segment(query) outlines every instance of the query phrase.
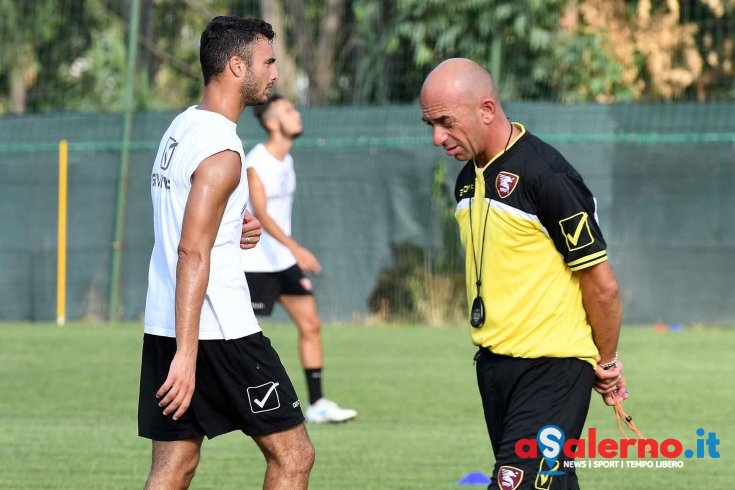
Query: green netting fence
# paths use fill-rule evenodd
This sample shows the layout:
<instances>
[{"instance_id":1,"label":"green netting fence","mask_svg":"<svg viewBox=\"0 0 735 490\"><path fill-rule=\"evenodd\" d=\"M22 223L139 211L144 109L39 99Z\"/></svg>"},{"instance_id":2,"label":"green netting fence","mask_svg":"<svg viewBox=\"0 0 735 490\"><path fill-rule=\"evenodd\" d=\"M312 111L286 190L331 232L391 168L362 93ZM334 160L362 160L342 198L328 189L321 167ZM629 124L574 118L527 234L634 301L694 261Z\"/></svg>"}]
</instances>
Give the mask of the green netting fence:
<instances>
[{"instance_id":1,"label":"green netting fence","mask_svg":"<svg viewBox=\"0 0 735 490\"><path fill-rule=\"evenodd\" d=\"M598 198L600 220L607 236L611 261L619 277L627 322L735 324L735 212L735 103L607 104L506 103L508 115L560 149L581 172ZM457 316L431 316L427 311L450 303L461 310L465 296L442 280L459 271L458 249L451 221L451 188L460 164L433 147L417 105L302 108L306 131L293 150L298 181L294 213L293 235L319 257L325 271L313 279L322 317L331 322L361 321L400 312L403 319L454 324ZM133 115L127 193L118 201L123 116L116 114L52 114L0 118L0 320L53 321L56 317L56 293L58 141L69 140L69 186L67 319L108 319L112 299L121 319L140 320L144 307L147 271L153 235L149 188L151 167L160 136L175 113L151 112ZM248 112L237 127L247 149L263 138L262 131ZM116 216L124 216L122 243L114 243ZM121 261L117 286L111 283L114 257Z\"/></svg>"}]
</instances>

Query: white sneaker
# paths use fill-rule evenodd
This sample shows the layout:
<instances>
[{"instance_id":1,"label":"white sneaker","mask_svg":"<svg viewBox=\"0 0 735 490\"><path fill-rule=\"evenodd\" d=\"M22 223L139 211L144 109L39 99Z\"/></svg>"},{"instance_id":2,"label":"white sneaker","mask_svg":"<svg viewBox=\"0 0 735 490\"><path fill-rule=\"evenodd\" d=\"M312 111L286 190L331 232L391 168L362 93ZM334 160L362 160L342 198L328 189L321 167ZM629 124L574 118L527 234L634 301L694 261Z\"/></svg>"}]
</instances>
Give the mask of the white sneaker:
<instances>
[{"instance_id":1,"label":"white sneaker","mask_svg":"<svg viewBox=\"0 0 735 490\"><path fill-rule=\"evenodd\" d=\"M325 398L321 398L312 405L308 406L305 417L306 421L310 423L344 422L357 417L357 411L353 409L341 408L335 402Z\"/></svg>"}]
</instances>

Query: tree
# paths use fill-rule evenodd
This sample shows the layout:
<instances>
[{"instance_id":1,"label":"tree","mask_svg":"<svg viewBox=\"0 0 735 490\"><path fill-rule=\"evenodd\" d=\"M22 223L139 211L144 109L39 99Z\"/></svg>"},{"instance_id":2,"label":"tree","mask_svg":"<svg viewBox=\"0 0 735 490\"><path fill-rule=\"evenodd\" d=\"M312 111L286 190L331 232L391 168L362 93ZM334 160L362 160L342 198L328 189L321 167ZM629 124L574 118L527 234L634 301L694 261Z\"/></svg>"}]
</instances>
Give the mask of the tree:
<instances>
[{"instance_id":1,"label":"tree","mask_svg":"<svg viewBox=\"0 0 735 490\"><path fill-rule=\"evenodd\" d=\"M7 48L0 50L0 76L6 78L7 95L0 99L0 114L6 105L11 112L21 114L26 111L28 92L38 79L41 68L38 53L39 46L55 38L61 22L60 7L54 0L39 0L32 2L21 0L0 0L0 11L4 13L0 17L0 37Z\"/></svg>"},{"instance_id":2,"label":"tree","mask_svg":"<svg viewBox=\"0 0 735 490\"><path fill-rule=\"evenodd\" d=\"M408 43L414 67L421 69L429 67L448 57L467 57L489 68L494 74L499 85L501 94L506 98L540 98L547 95L546 81L549 77L542 65L535 63L539 58L550 54L555 31L561 11L567 0L530 0L523 2L507 0L458 0L452 3L452 15L447 15L447 3L440 0L398 0L395 5L396 28L395 33L401 43Z\"/></svg>"},{"instance_id":3,"label":"tree","mask_svg":"<svg viewBox=\"0 0 735 490\"><path fill-rule=\"evenodd\" d=\"M569 3L562 19L555 44L553 62L559 68L553 72L553 83L560 93L560 100L577 101L675 100L685 98L692 93L702 100L717 93L732 94L733 62L735 58L734 41L723 34L735 18L735 0L692 0L685 2L674 0L644 0L636 1L614 0L582 0Z\"/></svg>"},{"instance_id":4,"label":"tree","mask_svg":"<svg viewBox=\"0 0 735 490\"><path fill-rule=\"evenodd\" d=\"M605 102L634 100L642 95L644 84L639 79L640 68L637 63L633 26L624 1L593 0L582 0L568 3L560 20L551 57L541 60L550 76L550 85L557 94L558 99L564 102Z\"/></svg>"},{"instance_id":5,"label":"tree","mask_svg":"<svg viewBox=\"0 0 735 490\"><path fill-rule=\"evenodd\" d=\"M681 96L687 88L692 86L702 73L703 61L696 44L695 36L697 29L696 24L689 22L681 23L680 4L678 0L666 0L664 5L659 2L644 0L638 2L635 19L634 41L637 51L645 58L646 92L652 98L674 99Z\"/></svg>"},{"instance_id":6,"label":"tree","mask_svg":"<svg viewBox=\"0 0 735 490\"><path fill-rule=\"evenodd\" d=\"M392 99L391 94L392 82L389 77L389 71L391 67L391 58L398 50L398 41L393 32L396 23L389 22L392 18L391 1L380 1L368 0L352 2L350 14L351 32L339 54L339 67L342 73L339 85L340 92L338 100L350 103L385 103ZM399 74L399 70L392 70L393 74Z\"/></svg>"},{"instance_id":7,"label":"tree","mask_svg":"<svg viewBox=\"0 0 735 490\"><path fill-rule=\"evenodd\" d=\"M321 2L302 0L285 0L285 6L292 21L289 27L293 35L294 49L297 55L297 62L302 66L308 77L309 84L308 95L308 102L317 105L324 105L334 97L335 61L338 41L340 37L345 10L346 0L325 0ZM315 32L314 27L319 27Z\"/></svg>"},{"instance_id":8,"label":"tree","mask_svg":"<svg viewBox=\"0 0 735 490\"><path fill-rule=\"evenodd\" d=\"M690 12L689 19L695 21L697 25L696 39L704 62L701 76L696 80L692 91L697 100L718 99L735 99L735 36L732 31L735 24L735 0L689 0L681 9Z\"/></svg>"},{"instance_id":9,"label":"tree","mask_svg":"<svg viewBox=\"0 0 735 490\"><path fill-rule=\"evenodd\" d=\"M288 40L286 27L288 24L284 14L283 7L281 0L260 0L260 9L262 18L271 24L276 34L274 41L274 48L279 74L279 79L277 83L277 90L290 99L295 100L299 98L296 87L298 72L295 62L288 48Z\"/></svg>"},{"instance_id":10,"label":"tree","mask_svg":"<svg viewBox=\"0 0 735 490\"><path fill-rule=\"evenodd\" d=\"M202 85L197 50L200 32L213 16L227 14L261 16L273 25L277 33L275 47L280 75L278 91L307 104L408 102L416 100L424 76L441 60L455 56L469 57L491 70L496 77L502 97L508 99L595 102L732 98L735 94L735 0L454 0L449 14L444 0L140 0L141 14L135 82L135 101L137 110L181 108L198 97ZM6 49L0 50L0 114L62 110L121 111L126 67L130 1L111 0L0 0L0 41Z\"/></svg>"}]
</instances>

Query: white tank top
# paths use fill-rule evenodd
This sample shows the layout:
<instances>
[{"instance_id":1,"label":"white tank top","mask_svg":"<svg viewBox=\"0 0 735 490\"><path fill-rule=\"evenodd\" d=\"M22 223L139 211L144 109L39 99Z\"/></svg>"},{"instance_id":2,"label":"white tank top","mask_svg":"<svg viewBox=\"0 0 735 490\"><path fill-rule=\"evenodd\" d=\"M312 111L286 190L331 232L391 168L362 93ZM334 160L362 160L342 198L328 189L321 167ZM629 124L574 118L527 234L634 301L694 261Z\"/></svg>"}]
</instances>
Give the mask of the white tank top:
<instances>
[{"instance_id":1,"label":"white tank top","mask_svg":"<svg viewBox=\"0 0 735 490\"><path fill-rule=\"evenodd\" d=\"M282 162L269 153L264 144L257 144L247 155L244 162L244 166L255 170L263 185L267 201L266 207L268 214L286 235L291 235L292 206L296 187L296 179L291 155L287 154ZM242 269L246 272L275 272L284 270L296 264L296 259L287 247L271 236L263 229L260 241L257 246L252 249L241 251L241 259ZM252 205L248 205L252 214Z\"/></svg>"},{"instance_id":2,"label":"white tank top","mask_svg":"<svg viewBox=\"0 0 735 490\"><path fill-rule=\"evenodd\" d=\"M177 250L180 240L184 211L191 188L191 176L202 161L210 156L225 150L236 151L243 159L244 151L236 130L236 124L217 113L197 109L192 106L175 118L162 138L151 173L151 189L155 240L150 262L145 314L145 333L175 338L174 296L176 284ZM240 267L240 239L243 216L249 194L245 167L243 164L239 184L228 200L211 254L210 274L200 319L199 338L204 340L241 338L261 330L252 310L248 286Z\"/></svg>"}]
</instances>

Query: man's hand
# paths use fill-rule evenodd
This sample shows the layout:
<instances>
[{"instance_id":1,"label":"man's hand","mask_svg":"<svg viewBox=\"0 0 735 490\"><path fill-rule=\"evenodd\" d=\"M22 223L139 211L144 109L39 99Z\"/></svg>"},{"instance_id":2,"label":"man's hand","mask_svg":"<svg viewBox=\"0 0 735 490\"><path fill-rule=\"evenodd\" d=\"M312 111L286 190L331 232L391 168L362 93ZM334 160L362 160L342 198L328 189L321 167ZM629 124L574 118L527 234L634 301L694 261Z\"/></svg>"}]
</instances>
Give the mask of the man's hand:
<instances>
[{"instance_id":1,"label":"man's hand","mask_svg":"<svg viewBox=\"0 0 735 490\"><path fill-rule=\"evenodd\" d=\"M321 272L321 265L314 255L307 249L298 245L292 251L299 267L302 271L317 274Z\"/></svg>"},{"instance_id":2,"label":"man's hand","mask_svg":"<svg viewBox=\"0 0 735 490\"><path fill-rule=\"evenodd\" d=\"M240 243L240 248L244 250L254 248L257 244L259 242L262 231L260 221L249 213L249 211L245 210Z\"/></svg>"},{"instance_id":3,"label":"man's hand","mask_svg":"<svg viewBox=\"0 0 735 490\"><path fill-rule=\"evenodd\" d=\"M173 413L173 420L178 420L186 411L189 407L194 392L195 384L196 356L196 351L193 356L181 354L177 351L170 365L168 376L164 383L157 392L156 396L159 400L159 406L164 408L163 414L167 416Z\"/></svg>"},{"instance_id":4,"label":"man's hand","mask_svg":"<svg viewBox=\"0 0 735 490\"><path fill-rule=\"evenodd\" d=\"M622 362L618 361L616 366L606 370L602 369L598 364L595 371L595 382L594 389L602 396L603 400L607 405L611 406L615 405L616 401L622 402L630 396L626 389L627 385L624 377Z\"/></svg>"}]
</instances>

